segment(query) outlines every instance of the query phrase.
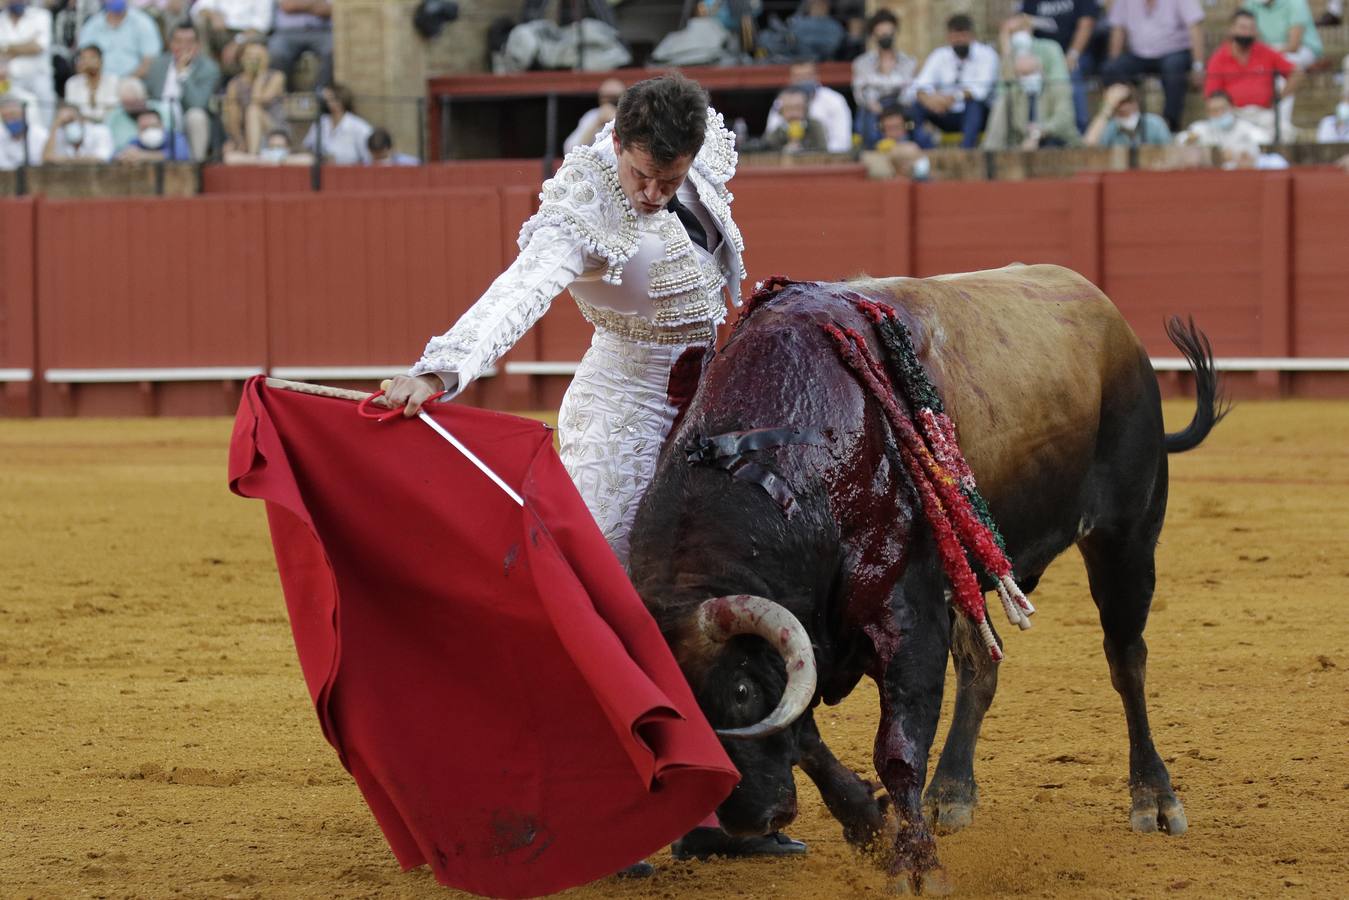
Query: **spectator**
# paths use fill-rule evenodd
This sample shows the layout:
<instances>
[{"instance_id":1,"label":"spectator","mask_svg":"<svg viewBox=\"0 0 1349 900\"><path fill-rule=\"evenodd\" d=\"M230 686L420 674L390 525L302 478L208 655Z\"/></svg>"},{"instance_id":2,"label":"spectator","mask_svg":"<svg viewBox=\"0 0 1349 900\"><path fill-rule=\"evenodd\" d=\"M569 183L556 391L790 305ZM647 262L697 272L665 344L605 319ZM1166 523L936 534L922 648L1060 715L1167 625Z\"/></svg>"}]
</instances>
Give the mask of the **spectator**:
<instances>
[{"instance_id":1,"label":"spectator","mask_svg":"<svg viewBox=\"0 0 1349 900\"><path fill-rule=\"evenodd\" d=\"M47 137L47 131L39 125L29 124L25 101L13 95L0 96L0 124L4 125L0 132L0 170L11 171L25 165L34 166L41 165Z\"/></svg>"},{"instance_id":2,"label":"spectator","mask_svg":"<svg viewBox=\"0 0 1349 900\"><path fill-rule=\"evenodd\" d=\"M391 133L383 127L377 127L371 133L367 141L367 145L370 156L370 164L376 166L421 166L421 160L414 156L396 151Z\"/></svg>"},{"instance_id":3,"label":"spectator","mask_svg":"<svg viewBox=\"0 0 1349 900\"><path fill-rule=\"evenodd\" d=\"M794 45L797 58L815 61L830 61L837 56L847 37L845 27L831 16L830 0L806 0L799 11L788 20L788 29Z\"/></svg>"},{"instance_id":4,"label":"spectator","mask_svg":"<svg viewBox=\"0 0 1349 900\"><path fill-rule=\"evenodd\" d=\"M1101 13L1100 4L1094 0L1019 0L1015 9L1029 18L1029 24L1036 38L1055 41L1063 52L1071 81L1076 123L1079 132L1086 129L1088 121L1087 79L1095 75L1099 63L1091 49L1094 30Z\"/></svg>"},{"instance_id":5,"label":"spectator","mask_svg":"<svg viewBox=\"0 0 1349 900\"><path fill-rule=\"evenodd\" d=\"M1254 0L1243 7L1253 15L1260 40L1271 47L1300 70L1305 70L1322 56L1323 46L1306 0Z\"/></svg>"},{"instance_id":6,"label":"spectator","mask_svg":"<svg viewBox=\"0 0 1349 900\"><path fill-rule=\"evenodd\" d=\"M613 120L616 114L617 105L625 89L624 82L615 78L608 78L601 83L598 91L597 106L583 114L576 127L563 141L564 154L579 145L588 146L603 127Z\"/></svg>"},{"instance_id":7,"label":"spectator","mask_svg":"<svg viewBox=\"0 0 1349 900\"><path fill-rule=\"evenodd\" d=\"M86 121L103 122L107 116L118 104L118 78L102 73L102 52L97 45L89 45L80 49L76 59L76 73L65 84L64 93L66 102L76 106Z\"/></svg>"},{"instance_id":8,"label":"spectator","mask_svg":"<svg viewBox=\"0 0 1349 900\"><path fill-rule=\"evenodd\" d=\"M1003 84L1015 76L1009 69L1009 64L1018 55L1031 53L1040 61L1044 82L1048 85L1058 83L1071 85L1066 58L1062 49L1056 41L1035 37L1031 27L1030 17L1023 15L1016 15L1005 21L1000 31L999 46L1001 61L1001 80Z\"/></svg>"},{"instance_id":9,"label":"spectator","mask_svg":"<svg viewBox=\"0 0 1349 900\"><path fill-rule=\"evenodd\" d=\"M52 58L56 84L63 84L75 74L75 63L77 52L83 45L77 40L82 24L101 8L101 0L46 0L45 4L53 13Z\"/></svg>"},{"instance_id":10,"label":"spectator","mask_svg":"<svg viewBox=\"0 0 1349 900\"><path fill-rule=\"evenodd\" d=\"M1045 77L1043 63L1033 51L1027 49L1003 64L1004 81L996 96L983 141L983 148L989 150L1034 150L1044 147L1076 146L1082 141L1076 128L1071 87L1067 78L1050 80ZM1063 55L1057 44L1047 42L1056 54Z\"/></svg>"},{"instance_id":11,"label":"spectator","mask_svg":"<svg viewBox=\"0 0 1349 900\"><path fill-rule=\"evenodd\" d=\"M947 21L947 45L936 49L928 56L915 82L917 100L913 107L916 140L924 149L933 146L934 141L923 126L929 123L941 131L961 133L961 147L972 148L976 146L989 112L988 101L998 78L1000 57L995 49L973 39L973 22L967 14L956 14Z\"/></svg>"},{"instance_id":12,"label":"spectator","mask_svg":"<svg viewBox=\"0 0 1349 900\"><path fill-rule=\"evenodd\" d=\"M1238 117L1246 119L1261 128L1266 142L1273 140L1274 124L1275 79L1278 75L1289 78L1282 92L1290 97L1295 90L1301 75L1285 57L1267 45L1258 41L1256 18L1247 10L1238 10L1232 15L1229 27L1229 38L1213 55L1209 62L1204 92L1207 97L1219 91L1230 97Z\"/></svg>"},{"instance_id":13,"label":"spectator","mask_svg":"<svg viewBox=\"0 0 1349 900\"><path fill-rule=\"evenodd\" d=\"M765 133L762 139L751 149L791 153L827 153L827 141L823 125L817 120L808 116L809 96L802 88L790 86L781 92L775 104L782 121L777 127Z\"/></svg>"},{"instance_id":14,"label":"spectator","mask_svg":"<svg viewBox=\"0 0 1349 900\"><path fill-rule=\"evenodd\" d=\"M320 154L338 165L364 165L370 162L368 140L373 128L369 123L355 114L353 107L353 95L347 87L339 83L335 83L322 91L323 100L328 110L308 132L303 143L306 149Z\"/></svg>"},{"instance_id":15,"label":"spectator","mask_svg":"<svg viewBox=\"0 0 1349 900\"><path fill-rule=\"evenodd\" d=\"M328 86L332 82L333 54L331 20L332 4L327 0L278 0L275 17L275 29L268 45L274 65L290 79L299 56L306 51L319 55L321 65L318 83L319 89Z\"/></svg>"},{"instance_id":16,"label":"spectator","mask_svg":"<svg viewBox=\"0 0 1349 900\"><path fill-rule=\"evenodd\" d=\"M39 105L44 122L52 115L55 98L51 45L53 29L51 12L36 3L14 2L10 1L0 13L0 62L4 68L11 92L29 96Z\"/></svg>"},{"instance_id":17,"label":"spectator","mask_svg":"<svg viewBox=\"0 0 1349 900\"><path fill-rule=\"evenodd\" d=\"M224 162L229 165L313 165L313 155L306 152L298 153L294 152L290 133L284 128L277 128L267 134L263 145L257 155L240 150L227 148L223 156Z\"/></svg>"},{"instance_id":18,"label":"spectator","mask_svg":"<svg viewBox=\"0 0 1349 900\"><path fill-rule=\"evenodd\" d=\"M1172 135L1164 120L1155 113L1141 113L1136 88L1131 84L1119 83L1110 86L1105 90L1100 110L1088 128L1083 141L1088 146L1108 147L1146 145L1169 145L1172 141Z\"/></svg>"},{"instance_id":19,"label":"spectator","mask_svg":"<svg viewBox=\"0 0 1349 900\"><path fill-rule=\"evenodd\" d=\"M1340 143L1349 142L1349 90L1345 91L1337 104L1333 113L1324 117L1318 125L1317 138L1317 143Z\"/></svg>"},{"instance_id":20,"label":"spectator","mask_svg":"<svg viewBox=\"0 0 1349 900\"><path fill-rule=\"evenodd\" d=\"M852 91L857 110L854 126L855 133L861 136L863 146L869 150L882 138L879 118L884 107L901 103L913 81L917 68L916 60L894 47L900 23L892 12L883 8L867 19L867 32L872 49L855 59L852 64Z\"/></svg>"},{"instance_id":21,"label":"spectator","mask_svg":"<svg viewBox=\"0 0 1349 900\"><path fill-rule=\"evenodd\" d=\"M160 161L186 161L190 159L190 151L186 136L180 131L173 131L170 137L164 126L164 120L156 109L146 108L137 117L137 133L134 139L117 151L115 157L118 161L129 162Z\"/></svg>"},{"instance_id":22,"label":"spectator","mask_svg":"<svg viewBox=\"0 0 1349 900\"><path fill-rule=\"evenodd\" d=\"M285 126L283 100L286 84L285 74L270 67L270 55L266 45L255 41L244 46L241 56L242 71L228 82L225 94L223 112L227 149L256 155L261 151L265 137Z\"/></svg>"},{"instance_id":23,"label":"spectator","mask_svg":"<svg viewBox=\"0 0 1349 900\"><path fill-rule=\"evenodd\" d=\"M148 94L151 98L162 102L167 109L174 129L181 125L187 136L193 161L205 160L210 147L212 125L209 105L220 81L220 69L210 57L200 52L200 45L196 31L186 20L173 28L169 52L159 56L151 66L145 81Z\"/></svg>"},{"instance_id":24,"label":"spectator","mask_svg":"<svg viewBox=\"0 0 1349 900\"><path fill-rule=\"evenodd\" d=\"M827 151L833 153L846 153L852 149L852 113L847 101L839 92L820 83L817 67L814 62L799 62L791 65L789 72L790 85L802 89L809 98L808 116L821 124L825 131ZM767 118L765 133L772 132L784 124L784 120L777 108L776 101Z\"/></svg>"},{"instance_id":25,"label":"spectator","mask_svg":"<svg viewBox=\"0 0 1349 900\"><path fill-rule=\"evenodd\" d=\"M201 32L203 40L224 71L231 76L237 73L239 51L243 43L249 40L262 39L271 31L276 0L196 0L191 11L191 17Z\"/></svg>"},{"instance_id":26,"label":"spectator","mask_svg":"<svg viewBox=\"0 0 1349 900\"><path fill-rule=\"evenodd\" d=\"M1141 74L1160 75L1164 93L1164 117L1173 132L1179 130L1187 86L1187 73L1197 81L1204 70L1203 10L1198 0L1114 0L1109 13L1110 26L1109 59L1103 71L1107 81L1136 81Z\"/></svg>"},{"instance_id":27,"label":"spectator","mask_svg":"<svg viewBox=\"0 0 1349 900\"><path fill-rule=\"evenodd\" d=\"M105 121L111 131L115 150L121 149L135 139L139 130L137 121L141 113L148 108L153 108L163 117L164 113L161 107L150 104L143 82L134 78L124 78L118 84L118 106L107 115Z\"/></svg>"},{"instance_id":28,"label":"spectator","mask_svg":"<svg viewBox=\"0 0 1349 900\"><path fill-rule=\"evenodd\" d=\"M895 105L883 109L879 119L882 136L873 149L862 153L860 159L871 178L890 178L898 175L925 181L930 171L930 163L919 146L913 141L911 124L902 107Z\"/></svg>"},{"instance_id":29,"label":"spectator","mask_svg":"<svg viewBox=\"0 0 1349 900\"><path fill-rule=\"evenodd\" d=\"M43 153L43 162L48 163L101 163L110 161L113 154L113 142L111 133L107 126L99 122L86 120L76 106L66 102L59 105Z\"/></svg>"},{"instance_id":30,"label":"spectator","mask_svg":"<svg viewBox=\"0 0 1349 900\"><path fill-rule=\"evenodd\" d=\"M126 0L104 0L103 9L84 22L79 31L79 46L96 45L102 50L104 63L103 70L115 78L130 76L144 78L152 62L163 51L163 43L158 29L151 18L139 9L128 8Z\"/></svg>"},{"instance_id":31,"label":"spectator","mask_svg":"<svg viewBox=\"0 0 1349 900\"><path fill-rule=\"evenodd\" d=\"M1236 116L1229 96L1221 91L1215 91L1206 100L1207 118L1196 122L1180 136L1179 142L1190 146L1215 147L1221 150L1225 168L1254 167L1260 158L1260 146L1263 135L1258 127Z\"/></svg>"}]
</instances>

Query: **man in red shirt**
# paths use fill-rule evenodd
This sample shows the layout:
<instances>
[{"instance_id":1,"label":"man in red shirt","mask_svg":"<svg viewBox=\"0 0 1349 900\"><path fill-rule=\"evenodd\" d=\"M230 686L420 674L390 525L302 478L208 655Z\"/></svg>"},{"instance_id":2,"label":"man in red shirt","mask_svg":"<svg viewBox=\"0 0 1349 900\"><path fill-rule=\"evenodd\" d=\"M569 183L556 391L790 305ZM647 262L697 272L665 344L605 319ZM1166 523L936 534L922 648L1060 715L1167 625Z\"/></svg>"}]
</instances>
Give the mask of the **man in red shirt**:
<instances>
[{"instance_id":1,"label":"man in red shirt","mask_svg":"<svg viewBox=\"0 0 1349 900\"><path fill-rule=\"evenodd\" d=\"M1280 76L1287 80L1279 94L1285 97L1294 94L1300 75L1281 53L1258 41L1256 21L1252 14L1243 9L1233 13L1229 30L1229 40L1219 47L1208 62L1204 93L1207 97L1218 91L1227 92L1235 108L1255 107L1266 110L1272 110L1276 98L1275 79Z\"/></svg>"}]
</instances>

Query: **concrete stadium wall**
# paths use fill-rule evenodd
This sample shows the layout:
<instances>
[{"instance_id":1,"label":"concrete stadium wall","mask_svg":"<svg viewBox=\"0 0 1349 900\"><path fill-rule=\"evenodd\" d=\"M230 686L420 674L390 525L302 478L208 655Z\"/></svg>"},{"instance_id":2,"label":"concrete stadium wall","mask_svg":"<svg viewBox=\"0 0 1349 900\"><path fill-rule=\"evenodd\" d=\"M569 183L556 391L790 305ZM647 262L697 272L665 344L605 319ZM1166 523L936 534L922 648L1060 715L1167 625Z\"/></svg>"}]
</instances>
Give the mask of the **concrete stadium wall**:
<instances>
[{"instance_id":1,"label":"concrete stadium wall","mask_svg":"<svg viewBox=\"0 0 1349 900\"><path fill-rule=\"evenodd\" d=\"M427 336L443 331L514 257L518 224L535 209L538 172L495 166L473 172L409 173L404 190L376 190L354 170L343 187L318 194L280 186L292 173L238 170L231 188L257 191L181 199L73 201L0 200L0 247L7 276L0 284L0 358L7 415L229 413L247 372L290 370L293 377L372 384L377 371L397 372L418 355ZM1167 314L1192 315L1209 334L1220 357L1349 357L1349 311L1342 288L1349 280L1349 178L1334 171L1123 173L1019 183L927 183L867 180L860 166L785 170L751 169L736 179L736 212L747 239L751 282L776 273L799 279L836 279L858 274L920 276L1024 262L1055 262L1082 272L1110 294L1155 356L1176 357L1161 328ZM589 343L590 329L565 297L469 396L469 402L515 410L557 403L569 376L520 371L513 363L574 363ZM1230 375L1239 394L1349 396L1349 379L1344 372L1261 372ZM1169 391L1184 387L1179 375L1162 375ZM26 369L37 373L31 384L15 377ZM447 188L441 179L479 183Z\"/></svg>"}]
</instances>

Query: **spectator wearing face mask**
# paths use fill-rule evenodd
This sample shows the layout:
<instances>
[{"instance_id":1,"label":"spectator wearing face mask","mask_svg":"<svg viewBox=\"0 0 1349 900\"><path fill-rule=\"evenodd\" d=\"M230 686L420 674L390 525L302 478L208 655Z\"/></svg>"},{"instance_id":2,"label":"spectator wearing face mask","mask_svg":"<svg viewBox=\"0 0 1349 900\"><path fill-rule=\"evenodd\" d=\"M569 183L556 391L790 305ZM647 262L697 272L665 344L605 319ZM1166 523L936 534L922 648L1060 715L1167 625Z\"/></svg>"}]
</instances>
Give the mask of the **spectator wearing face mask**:
<instances>
[{"instance_id":1,"label":"spectator wearing face mask","mask_svg":"<svg viewBox=\"0 0 1349 900\"><path fill-rule=\"evenodd\" d=\"M4 65L11 90L31 96L42 111L43 121L52 114L55 97L53 77L51 44L52 36L52 14L37 3L9 0L0 11L0 60Z\"/></svg>"},{"instance_id":2,"label":"spectator wearing face mask","mask_svg":"<svg viewBox=\"0 0 1349 900\"><path fill-rule=\"evenodd\" d=\"M802 153L827 153L827 140L822 123L808 116L809 98L805 91L798 87L790 86L781 92L774 105L782 121L778 126L766 132L760 140L749 144L746 149L752 151L780 152L789 154Z\"/></svg>"},{"instance_id":3,"label":"spectator wearing face mask","mask_svg":"<svg viewBox=\"0 0 1349 900\"><path fill-rule=\"evenodd\" d=\"M1320 143L1340 143L1349 142L1349 90L1345 91L1337 104L1333 113L1324 117L1318 125L1316 141Z\"/></svg>"},{"instance_id":4,"label":"spectator wearing face mask","mask_svg":"<svg viewBox=\"0 0 1349 900\"><path fill-rule=\"evenodd\" d=\"M916 124L915 139L925 149L936 143L924 127L929 124L942 132L962 134L960 147L972 148L976 146L989 112L988 102L999 77L1000 56L994 48L973 39L973 20L966 14L956 14L947 21L947 45L937 48L929 55L915 81L917 101L913 106L913 118Z\"/></svg>"},{"instance_id":5,"label":"spectator wearing face mask","mask_svg":"<svg viewBox=\"0 0 1349 900\"><path fill-rule=\"evenodd\" d=\"M223 154L223 162L228 165L284 165L307 166L313 164L313 155L306 152L294 152L290 132L283 128L277 128L267 134L258 153L254 154L228 147Z\"/></svg>"},{"instance_id":6,"label":"spectator wearing face mask","mask_svg":"<svg viewBox=\"0 0 1349 900\"><path fill-rule=\"evenodd\" d=\"M1109 44L1109 60L1102 71L1107 82L1136 81L1144 74L1158 75L1162 82L1164 97L1164 117L1172 131L1179 130L1189 81L1201 82L1204 69L1205 49L1203 28L1204 13L1199 0L1113 0L1109 14L1111 29Z\"/></svg>"},{"instance_id":7,"label":"spectator wearing face mask","mask_svg":"<svg viewBox=\"0 0 1349 900\"><path fill-rule=\"evenodd\" d=\"M852 112L845 97L837 91L820 83L817 67L814 62L799 62L791 65L789 72L789 86L798 88L808 95L808 117L821 123L825 132L827 151L833 153L846 153L852 149ZM775 103L769 113L765 130L767 135L786 123Z\"/></svg>"},{"instance_id":8,"label":"spectator wearing face mask","mask_svg":"<svg viewBox=\"0 0 1349 900\"><path fill-rule=\"evenodd\" d=\"M1172 141L1172 135L1164 120L1155 113L1141 113L1136 90L1131 84L1113 84L1105 90L1100 109L1084 134L1084 143L1089 146L1106 147L1148 145L1169 145Z\"/></svg>"},{"instance_id":9,"label":"spectator wearing face mask","mask_svg":"<svg viewBox=\"0 0 1349 900\"><path fill-rule=\"evenodd\" d=\"M1229 96L1219 90L1206 99L1207 118L1194 123L1181 137L1180 142L1186 145L1220 149L1225 168L1255 167L1260 157L1260 145L1264 134L1258 127L1236 116Z\"/></svg>"},{"instance_id":10,"label":"spectator wearing face mask","mask_svg":"<svg viewBox=\"0 0 1349 900\"><path fill-rule=\"evenodd\" d=\"M1282 54L1257 39L1257 28L1254 16L1246 10L1238 10L1231 16L1228 39L1210 58L1204 89L1205 96L1221 91L1231 99L1238 117L1246 119L1262 129L1265 143L1274 139L1275 100L1282 96L1289 99L1296 91L1302 76ZM1289 109L1285 115L1285 122L1292 113ZM1275 84L1283 80L1281 91Z\"/></svg>"},{"instance_id":11,"label":"spectator wearing face mask","mask_svg":"<svg viewBox=\"0 0 1349 900\"><path fill-rule=\"evenodd\" d=\"M567 153L577 146L589 146L604 126L615 119L618 103L625 89L624 82L615 78L604 79L599 88L596 107L583 114L576 127L563 141L563 152Z\"/></svg>"},{"instance_id":12,"label":"spectator wearing face mask","mask_svg":"<svg viewBox=\"0 0 1349 900\"><path fill-rule=\"evenodd\" d=\"M270 67L270 55L266 45L253 41L244 47L241 57L242 71L229 82L224 99L223 114L227 149L252 154L259 153L266 136L285 126L283 99L285 89L285 74Z\"/></svg>"},{"instance_id":13,"label":"spectator wearing face mask","mask_svg":"<svg viewBox=\"0 0 1349 900\"><path fill-rule=\"evenodd\" d=\"M172 32L169 52L158 57L152 65L146 78L146 90L153 100L161 101L168 110L175 128L181 127L188 137L193 161L205 160L210 147L212 120L208 109L221 77L220 69L209 56L201 52L197 33L190 23L182 22Z\"/></svg>"},{"instance_id":14,"label":"spectator wearing face mask","mask_svg":"<svg viewBox=\"0 0 1349 900\"><path fill-rule=\"evenodd\" d=\"M139 9L128 8L127 0L104 0L102 10L84 22L79 31L79 46L97 45L103 53L103 70L116 78L130 76L143 79L152 62L164 50L161 35L152 18Z\"/></svg>"},{"instance_id":15,"label":"spectator wearing face mask","mask_svg":"<svg viewBox=\"0 0 1349 900\"><path fill-rule=\"evenodd\" d=\"M1071 80L1076 122L1079 130L1085 130L1088 122L1087 80L1096 74L1099 62L1091 50L1096 23L1102 14L1100 4L1095 0L1019 0L1016 9L1027 17L1035 38L1053 40L1063 52Z\"/></svg>"},{"instance_id":16,"label":"spectator wearing face mask","mask_svg":"<svg viewBox=\"0 0 1349 900\"><path fill-rule=\"evenodd\" d=\"M64 89L65 101L77 107L85 120L100 122L118 105L118 78L102 72L102 52L96 45L80 48L76 60L76 73L67 80Z\"/></svg>"},{"instance_id":17,"label":"spectator wearing face mask","mask_svg":"<svg viewBox=\"0 0 1349 900\"><path fill-rule=\"evenodd\" d=\"M1004 74L1009 76L998 89L982 145L985 150L1035 150L1045 147L1077 146L1082 141L1076 127L1070 82L1066 79L1046 79L1042 62L1031 50L1027 49L1012 56L1010 64L1004 63ZM1056 43L1046 42L1057 54L1062 55Z\"/></svg>"},{"instance_id":18,"label":"spectator wearing face mask","mask_svg":"<svg viewBox=\"0 0 1349 900\"><path fill-rule=\"evenodd\" d=\"M25 165L38 166L42 164L43 152L47 139L47 131L39 125L30 123L26 117L25 102L12 95L0 96L0 153L0 170L11 171Z\"/></svg>"},{"instance_id":19,"label":"spectator wearing face mask","mask_svg":"<svg viewBox=\"0 0 1349 900\"><path fill-rule=\"evenodd\" d=\"M309 130L303 142L304 147L312 152L321 152L324 157L339 165L364 165L370 162L368 139L374 127L353 112L353 96L351 91L342 84L336 83L321 92L328 111ZM321 137L321 151L318 145Z\"/></svg>"},{"instance_id":20,"label":"spectator wearing face mask","mask_svg":"<svg viewBox=\"0 0 1349 900\"><path fill-rule=\"evenodd\" d=\"M137 118L137 135L131 142L117 152L115 157L118 161L131 162L158 161L174 161L185 162L191 160L190 150L186 136L181 131L167 132L163 119L157 110L146 108Z\"/></svg>"},{"instance_id":21,"label":"spectator wearing face mask","mask_svg":"<svg viewBox=\"0 0 1349 900\"><path fill-rule=\"evenodd\" d=\"M110 130L100 122L86 121L77 107L69 103L63 103L59 106L43 151L44 163L82 163L87 164L108 162L113 157L113 143Z\"/></svg>"},{"instance_id":22,"label":"spectator wearing face mask","mask_svg":"<svg viewBox=\"0 0 1349 900\"><path fill-rule=\"evenodd\" d=\"M861 136L864 148L871 149L882 138L879 117L886 106L897 104L905 97L917 71L916 60L894 48L900 21L891 11L882 9L866 20L870 49L852 62L852 90L857 109L854 125L855 133Z\"/></svg>"},{"instance_id":23,"label":"spectator wearing face mask","mask_svg":"<svg viewBox=\"0 0 1349 900\"><path fill-rule=\"evenodd\" d=\"M115 150L125 147L136 138L139 128L137 121L141 113L148 108L152 108L159 112L162 118L164 114L157 104L151 105L143 82L135 78L123 78L118 85L118 105L106 116L105 121L112 135Z\"/></svg>"}]
</instances>

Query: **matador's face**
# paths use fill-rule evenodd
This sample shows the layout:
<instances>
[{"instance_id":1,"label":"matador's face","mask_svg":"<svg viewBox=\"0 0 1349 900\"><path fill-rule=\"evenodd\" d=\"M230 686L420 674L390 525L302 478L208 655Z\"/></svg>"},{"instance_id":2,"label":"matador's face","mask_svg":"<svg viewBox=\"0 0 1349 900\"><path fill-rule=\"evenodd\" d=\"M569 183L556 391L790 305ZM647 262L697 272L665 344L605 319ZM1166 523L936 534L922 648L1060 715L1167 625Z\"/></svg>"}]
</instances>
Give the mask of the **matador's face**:
<instances>
[{"instance_id":1,"label":"matador's face","mask_svg":"<svg viewBox=\"0 0 1349 900\"><path fill-rule=\"evenodd\" d=\"M667 165L658 165L644 149L635 146L623 145L615 134L614 147L618 162L618 175L623 191L636 212L643 215L650 215L665 207L685 179L693 160L693 155L682 157Z\"/></svg>"}]
</instances>

